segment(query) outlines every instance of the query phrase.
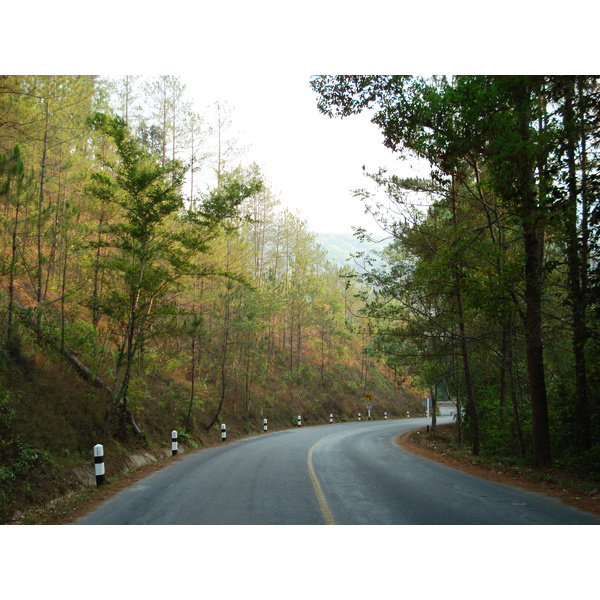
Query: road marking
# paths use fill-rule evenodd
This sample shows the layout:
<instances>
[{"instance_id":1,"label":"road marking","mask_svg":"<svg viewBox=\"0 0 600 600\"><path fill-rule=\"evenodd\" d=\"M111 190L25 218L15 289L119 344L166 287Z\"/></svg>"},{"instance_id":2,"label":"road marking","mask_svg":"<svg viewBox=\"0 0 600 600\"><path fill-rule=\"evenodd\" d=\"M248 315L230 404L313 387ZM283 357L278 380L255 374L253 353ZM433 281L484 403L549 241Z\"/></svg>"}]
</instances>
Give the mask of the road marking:
<instances>
[{"instance_id":1,"label":"road marking","mask_svg":"<svg viewBox=\"0 0 600 600\"><path fill-rule=\"evenodd\" d=\"M308 469L323 517L326 525L334 525L336 524L326 501L315 472L312 460L313 451L321 442L329 438L341 434L337 433L322 438L313 445L309 450L307 459Z\"/></svg>"}]
</instances>

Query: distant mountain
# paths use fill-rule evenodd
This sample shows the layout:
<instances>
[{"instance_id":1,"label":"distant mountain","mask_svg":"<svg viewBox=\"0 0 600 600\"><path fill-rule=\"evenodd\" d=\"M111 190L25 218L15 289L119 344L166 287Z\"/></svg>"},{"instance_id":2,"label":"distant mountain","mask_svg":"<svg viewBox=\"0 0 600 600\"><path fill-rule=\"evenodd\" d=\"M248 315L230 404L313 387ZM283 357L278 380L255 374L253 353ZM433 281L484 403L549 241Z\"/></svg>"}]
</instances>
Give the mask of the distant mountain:
<instances>
[{"instance_id":1,"label":"distant mountain","mask_svg":"<svg viewBox=\"0 0 600 600\"><path fill-rule=\"evenodd\" d=\"M318 233L318 241L327 252L330 260L342 266L355 266L355 261L349 257L360 252L367 252L373 250L383 250L384 243L377 244L373 243L361 243L353 234L339 233Z\"/></svg>"}]
</instances>

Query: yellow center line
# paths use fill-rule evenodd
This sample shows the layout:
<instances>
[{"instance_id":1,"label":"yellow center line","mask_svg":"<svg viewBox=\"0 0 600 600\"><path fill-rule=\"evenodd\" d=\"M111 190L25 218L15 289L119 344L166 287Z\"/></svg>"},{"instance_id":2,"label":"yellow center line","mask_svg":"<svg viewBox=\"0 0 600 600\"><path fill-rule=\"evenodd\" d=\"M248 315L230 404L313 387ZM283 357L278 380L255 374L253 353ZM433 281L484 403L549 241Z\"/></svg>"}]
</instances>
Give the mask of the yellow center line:
<instances>
[{"instance_id":1,"label":"yellow center line","mask_svg":"<svg viewBox=\"0 0 600 600\"><path fill-rule=\"evenodd\" d=\"M341 434L339 433L335 433L320 439L309 449L307 460L308 468L317 499L326 525L335 525L335 522L318 481L312 460L313 451L320 443L329 438Z\"/></svg>"}]
</instances>

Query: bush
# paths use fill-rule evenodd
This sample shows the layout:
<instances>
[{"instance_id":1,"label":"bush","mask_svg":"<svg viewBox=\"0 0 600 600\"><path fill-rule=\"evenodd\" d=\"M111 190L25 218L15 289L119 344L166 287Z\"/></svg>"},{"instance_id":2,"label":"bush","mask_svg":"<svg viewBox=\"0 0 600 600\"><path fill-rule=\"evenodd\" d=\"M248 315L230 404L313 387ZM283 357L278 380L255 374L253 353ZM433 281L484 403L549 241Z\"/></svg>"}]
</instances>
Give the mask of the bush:
<instances>
[{"instance_id":1,"label":"bush","mask_svg":"<svg viewBox=\"0 0 600 600\"><path fill-rule=\"evenodd\" d=\"M13 424L17 414L8 391L0 390L0 522L6 523L11 517L17 507L19 502L27 500L33 484L47 477L52 474L52 461L49 453L32 447L23 442L20 437L13 432Z\"/></svg>"}]
</instances>

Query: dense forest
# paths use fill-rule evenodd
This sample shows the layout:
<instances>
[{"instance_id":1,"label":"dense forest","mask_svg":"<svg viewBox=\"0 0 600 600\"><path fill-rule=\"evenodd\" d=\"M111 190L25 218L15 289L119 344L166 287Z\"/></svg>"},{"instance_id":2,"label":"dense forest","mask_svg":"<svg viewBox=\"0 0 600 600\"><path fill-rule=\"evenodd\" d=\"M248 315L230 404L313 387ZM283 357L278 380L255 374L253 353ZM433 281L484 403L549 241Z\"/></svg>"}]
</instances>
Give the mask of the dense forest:
<instances>
[{"instance_id":1,"label":"dense forest","mask_svg":"<svg viewBox=\"0 0 600 600\"><path fill-rule=\"evenodd\" d=\"M301 217L289 211L268 187L267 176L254 164L249 163L233 132L234 110L220 101L200 115L186 96L185 85L178 77L0 76L0 519L5 520L31 503L67 492L73 470L93 467L92 447L102 442L114 470L126 454L170 447L171 431L177 429L182 449L218 442L221 424L226 422L229 438L259 432L266 417L270 429L292 427L300 414L307 425L355 418L364 409L366 392L374 396L374 415L396 417L424 410L414 380L401 377L397 368L366 352L376 328L373 319L364 312L369 286L352 277L354 270L331 260Z\"/></svg>"},{"instance_id":2,"label":"dense forest","mask_svg":"<svg viewBox=\"0 0 600 600\"><path fill-rule=\"evenodd\" d=\"M387 196L386 202L374 199L368 191L358 191L392 241L379 257L382 262L357 278L374 292L363 296L365 311L379 326L369 351L386 356L389 365L418 374L428 383L432 398L452 396L459 403L458 422L461 438L474 454L486 453L511 460L523 460L539 468L560 466L597 479L600 474L600 321L600 224L599 181L600 88L597 76L470 76L429 78L401 76L320 76L310 79L321 111L330 117L345 117L368 109L385 145L404 159L419 160L427 166L427 177L403 178L383 170L368 175Z\"/></svg>"}]
</instances>

